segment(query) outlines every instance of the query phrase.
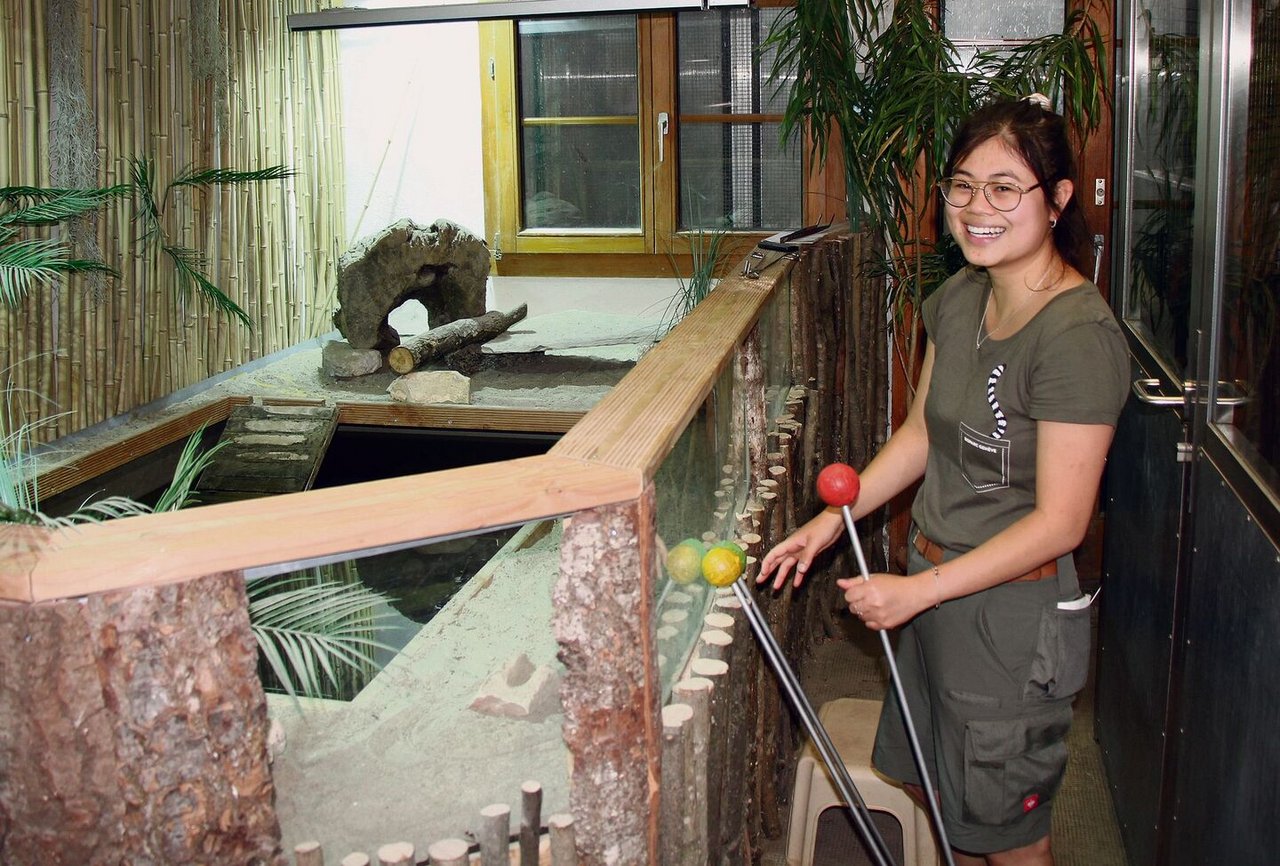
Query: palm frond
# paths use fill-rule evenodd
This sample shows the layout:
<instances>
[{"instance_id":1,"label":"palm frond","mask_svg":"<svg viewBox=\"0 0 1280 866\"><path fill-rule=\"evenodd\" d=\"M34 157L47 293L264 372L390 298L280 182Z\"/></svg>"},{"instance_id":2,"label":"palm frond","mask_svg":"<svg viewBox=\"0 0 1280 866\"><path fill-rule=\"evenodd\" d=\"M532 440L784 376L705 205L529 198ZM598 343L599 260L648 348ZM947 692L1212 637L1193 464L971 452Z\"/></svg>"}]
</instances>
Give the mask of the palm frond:
<instances>
[{"instance_id":1,"label":"palm frond","mask_svg":"<svg viewBox=\"0 0 1280 866\"><path fill-rule=\"evenodd\" d=\"M204 265L203 257L198 251L188 248L169 245L162 245L162 251L174 264L179 290L184 296L198 295L221 312L238 318L248 329L252 330L252 322L247 313L204 275L201 269Z\"/></svg>"},{"instance_id":2,"label":"palm frond","mask_svg":"<svg viewBox=\"0 0 1280 866\"><path fill-rule=\"evenodd\" d=\"M113 199L128 194L133 188L129 185L118 185L110 187L95 189L49 189L30 187L12 187L0 188L0 198L8 208L0 216L0 225L19 225L30 226L55 224L97 210Z\"/></svg>"},{"instance_id":3,"label":"palm frond","mask_svg":"<svg viewBox=\"0 0 1280 866\"><path fill-rule=\"evenodd\" d=\"M346 584L328 580L308 584L290 575L250 582L248 589L250 617L255 638L270 669L289 695L321 696L327 683L334 689L339 688L339 667L362 671L375 665L370 650L391 648L369 636L371 627L389 614L372 614L371 608L386 598L359 584Z\"/></svg>"},{"instance_id":4,"label":"palm frond","mask_svg":"<svg viewBox=\"0 0 1280 866\"><path fill-rule=\"evenodd\" d=\"M169 188L180 187L199 187L215 185L237 185L284 179L295 176L296 172L284 165L274 165L262 169L252 170L236 170L223 168L201 169L189 168L178 174L169 184Z\"/></svg>"},{"instance_id":5,"label":"palm frond","mask_svg":"<svg viewBox=\"0 0 1280 866\"><path fill-rule=\"evenodd\" d=\"M164 235L161 220L161 209L155 194L154 168L150 159L145 157L134 157L129 160L132 184L137 212L135 217L142 225L141 241L146 248L162 242Z\"/></svg>"}]
</instances>

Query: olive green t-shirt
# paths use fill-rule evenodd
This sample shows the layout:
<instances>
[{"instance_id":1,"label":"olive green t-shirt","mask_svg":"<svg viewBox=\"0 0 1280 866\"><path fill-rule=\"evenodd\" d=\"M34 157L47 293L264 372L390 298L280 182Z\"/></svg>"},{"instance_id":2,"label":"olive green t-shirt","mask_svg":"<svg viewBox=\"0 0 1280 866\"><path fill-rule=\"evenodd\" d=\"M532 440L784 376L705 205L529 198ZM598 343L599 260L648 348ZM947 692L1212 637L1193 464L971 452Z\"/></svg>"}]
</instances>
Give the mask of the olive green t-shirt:
<instances>
[{"instance_id":1,"label":"olive green t-shirt","mask_svg":"<svg viewBox=\"0 0 1280 866\"><path fill-rule=\"evenodd\" d=\"M925 408L929 445L925 477L913 505L913 518L924 535L951 551L971 550L1028 513L1034 507L1036 487L1037 420L1114 426L1129 391L1130 369L1125 341L1114 315L1094 285L1088 282L1060 292L1022 328L1007 339L988 338L976 346L990 282L986 273L968 267L945 282L923 305L923 320L936 350Z\"/></svg>"}]
</instances>

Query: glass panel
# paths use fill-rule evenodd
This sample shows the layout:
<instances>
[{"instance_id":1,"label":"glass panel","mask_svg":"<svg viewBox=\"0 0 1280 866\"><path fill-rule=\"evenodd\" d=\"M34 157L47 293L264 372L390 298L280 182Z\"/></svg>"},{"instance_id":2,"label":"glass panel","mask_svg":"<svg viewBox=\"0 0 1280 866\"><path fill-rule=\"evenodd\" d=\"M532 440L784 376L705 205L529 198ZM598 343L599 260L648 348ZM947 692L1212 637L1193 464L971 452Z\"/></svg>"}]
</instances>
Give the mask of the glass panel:
<instances>
[{"instance_id":1,"label":"glass panel","mask_svg":"<svg viewBox=\"0 0 1280 866\"><path fill-rule=\"evenodd\" d=\"M740 423L741 413L735 413L730 403L733 385L731 364L687 427L655 475L658 543L665 563L656 583L657 634L661 684L664 701L673 683L679 679L699 636L714 593L698 571L685 572L666 554L686 540L706 545L733 538L734 514L744 506L747 474L742 463L741 431L735 432L735 424Z\"/></svg>"},{"instance_id":2,"label":"glass panel","mask_svg":"<svg viewBox=\"0 0 1280 866\"><path fill-rule=\"evenodd\" d=\"M522 131L522 189L524 228L590 228L637 229L640 225L640 179L638 75L636 18L624 14L518 22Z\"/></svg>"},{"instance_id":3,"label":"glass panel","mask_svg":"<svg viewBox=\"0 0 1280 866\"><path fill-rule=\"evenodd\" d=\"M524 228L614 228L635 229L640 226L640 160L637 130L634 125L571 125L567 126L526 126L523 135L523 162Z\"/></svg>"},{"instance_id":4,"label":"glass panel","mask_svg":"<svg viewBox=\"0 0 1280 866\"><path fill-rule=\"evenodd\" d=\"M522 117L636 116L638 111L636 18L628 15L608 15L543 21L518 21Z\"/></svg>"},{"instance_id":5,"label":"glass panel","mask_svg":"<svg viewBox=\"0 0 1280 866\"><path fill-rule=\"evenodd\" d=\"M780 148L778 123L753 120L736 123L705 122L694 118L710 115L781 115L786 105L787 81L773 87L766 82L773 63L773 52L759 52L759 44L781 9L723 11L717 14L691 12L678 14L678 93L681 121L680 136L681 228L724 227L740 230L777 229L799 226L802 188L800 148L796 145Z\"/></svg>"},{"instance_id":6,"label":"glass panel","mask_svg":"<svg viewBox=\"0 0 1280 866\"><path fill-rule=\"evenodd\" d=\"M358 603L345 618L358 635L402 646L387 655L353 700L293 699L273 692L267 695L268 714L288 745L273 756L272 771L285 846L314 838L329 850L348 851L370 826L393 839L411 832L429 839L460 835L486 804L518 801L521 781L532 779L543 784L545 815L568 808L568 754L560 731L563 719L558 688L563 672L552 627L552 589L559 575L561 522L541 521L506 531L502 545L492 533L435 542L324 566L320 571L341 582L382 588L394 581L392 605L420 621L384 629L386 607ZM333 810L333 780L341 780L343 809ZM387 791L413 791L413 796L389 805ZM249 589L278 581L279 576L251 580ZM501 772L475 773L476 766L501 765Z\"/></svg>"},{"instance_id":7,"label":"glass panel","mask_svg":"<svg viewBox=\"0 0 1280 866\"><path fill-rule=\"evenodd\" d=\"M690 123L682 126L680 151L681 203L681 224L683 228L725 227L737 230L778 230L801 225L802 186L799 144L794 141L783 150L779 145L779 124Z\"/></svg>"},{"instance_id":8,"label":"glass panel","mask_svg":"<svg viewBox=\"0 0 1280 866\"><path fill-rule=\"evenodd\" d=\"M1195 213L1194 185L1195 181L1198 61L1198 0L1167 3L1162 0L1149 0L1138 9L1134 38L1137 64L1133 78L1134 122L1131 189L1132 227L1128 243L1131 251L1124 305L1125 316L1133 327L1147 335L1159 352L1184 373L1187 362L1187 339L1192 290L1192 226Z\"/></svg>"},{"instance_id":9,"label":"glass panel","mask_svg":"<svg viewBox=\"0 0 1280 866\"><path fill-rule=\"evenodd\" d=\"M1253 46L1245 104L1234 104L1231 111L1240 120L1231 140L1227 215L1225 284L1221 312L1220 379L1236 380L1249 401L1235 408L1232 421L1269 468L1280 471L1280 320L1276 305L1280 294L1280 219L1280 130L1275 119L1280 116L1280 10L1271 7L1256 10L1252 26Z\"/></svg>"},{"instance_id":10,"label":"glass panel","mask_svg":"<svg viewBox=\"0 0 1280 866\"><path fill-rule=\"evenodd\" d=\"M759 44L781 12L777 9L723 11L719 13L683 12L678 14L678 69L680 109L683 114L704 114L753 113L782 114L787 100L785 81L780 89L766 84L776 53L773 49L759 51Z\"/></svg>"},{"instance_id":11,"label":"glass panel","mask_svg":"<svg viewBox=\"0 0 1280 866\"><path fill-rule=\"evenodd\" d=\"M950 40L977 40L982 41L1031 39L1047 34L1061 31L1065 17L1064 0L1007 0L1001 3L993 3L988 0L945 0L944 29Z\"/></svg>"}]
</instances>

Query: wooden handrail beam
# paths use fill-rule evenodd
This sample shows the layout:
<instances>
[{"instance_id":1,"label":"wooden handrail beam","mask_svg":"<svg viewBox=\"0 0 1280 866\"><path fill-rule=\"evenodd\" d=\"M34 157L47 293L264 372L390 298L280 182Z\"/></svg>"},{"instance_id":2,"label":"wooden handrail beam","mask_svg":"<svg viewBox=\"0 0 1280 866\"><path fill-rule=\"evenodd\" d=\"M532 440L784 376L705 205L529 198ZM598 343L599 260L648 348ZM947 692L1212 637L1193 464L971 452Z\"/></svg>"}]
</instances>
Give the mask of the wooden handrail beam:
<instances>
[{"instance_id":1,"label":"wooden handrail beam","mask_svg":"<svg viewBox=\"0 0 1280 866\"><path fill-rule=\"evenodd\" d=\"M93 594L121 588L162 585L206 575L323 558L544 519L602 505L631 501L641 495L644 479L638 472L591 464L571 458L544 455L502 462L120 520L53 531L8 528L0 549L0 600L35 602Z\"/></svg>"}]
</instances>

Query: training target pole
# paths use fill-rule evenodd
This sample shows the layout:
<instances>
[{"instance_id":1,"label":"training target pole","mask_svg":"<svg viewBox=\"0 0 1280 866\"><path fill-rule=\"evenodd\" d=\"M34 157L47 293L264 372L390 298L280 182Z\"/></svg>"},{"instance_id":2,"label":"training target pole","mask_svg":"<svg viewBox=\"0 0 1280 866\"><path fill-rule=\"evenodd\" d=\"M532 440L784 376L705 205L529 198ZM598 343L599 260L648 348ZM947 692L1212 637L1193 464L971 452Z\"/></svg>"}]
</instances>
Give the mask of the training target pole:
<instances>
[{"instance_id":1,"label":"training target pole","mask_svg":"<svg viewBox=\"0 0 1280 866\"><path fill-rule=\"evenodd\" d=\"M936 796L927 768L896 663L896 659L889 640L887 630L881 628L878 633L888 664L896 696L916 767L921 780L930 814L947 866L955 866ZM850 539L863 580L869 582L870 575L849 506L843 504L841 508L847 533Z\"/></svg>"},{"instance_id":2,"label":"training target pole","mask_svg":"<svg viewBox=\"0 0 1280 866\"><path fill-rule=\"evenodd\" d=\"M856 828L876 866L894 866L887 844L874 824L866 805L821 721L812 706L745 583L745 577L733 581L732 589L741 606L750 626L784 691L816 748L835 784L838 792L848 807Z\"/></svg>"}]
</instances>

